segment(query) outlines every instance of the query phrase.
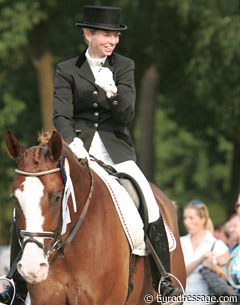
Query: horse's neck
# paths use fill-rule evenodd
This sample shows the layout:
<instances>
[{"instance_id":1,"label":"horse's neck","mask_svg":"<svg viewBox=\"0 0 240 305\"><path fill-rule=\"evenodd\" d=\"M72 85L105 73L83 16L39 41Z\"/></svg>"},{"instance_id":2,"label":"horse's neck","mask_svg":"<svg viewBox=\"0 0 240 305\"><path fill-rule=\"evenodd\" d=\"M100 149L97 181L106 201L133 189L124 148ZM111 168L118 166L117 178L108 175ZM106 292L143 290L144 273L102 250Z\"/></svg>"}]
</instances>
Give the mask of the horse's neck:
<instances>
[{"instance_id":1,"label":"horse's neck","mask_svg":"<svg viewBox=\"0 0 240 305\"><path fill-rule=\"evenodd\" d=\"M69 147L64 146L63 149L63 154L67 160L67 162L69 166L69 174L74 185L81 185L84 183L88 183L89 177L87 166L82 160L78 161L76 157L74 156Z\"/></svg>"}]
</instances>

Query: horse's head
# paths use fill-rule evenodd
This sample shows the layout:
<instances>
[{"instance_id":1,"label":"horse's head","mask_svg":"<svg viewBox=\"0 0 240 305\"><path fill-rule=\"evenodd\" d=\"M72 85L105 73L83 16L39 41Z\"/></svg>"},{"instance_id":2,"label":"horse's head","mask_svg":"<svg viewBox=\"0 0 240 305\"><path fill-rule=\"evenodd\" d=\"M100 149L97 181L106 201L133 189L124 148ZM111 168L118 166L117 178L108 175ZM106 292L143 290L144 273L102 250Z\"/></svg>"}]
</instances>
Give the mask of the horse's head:
<instances>
[{"instance_id":1,"label":"horse's head","mask_svg":"<svg viewBox=\"0 0 240 305\"><path fill-rule=\"evenodd\" d=\"M6 137L6 143L8 151L11 157L17 161L18 168L16 170L16 175L13 182L13 190L12 195L15 202L15 211L17 226L20 233L23 250L23 255L17 266L20 274L30 283L37 283L47 278L49 265L47 258L47 254L53 245L58 227L60 216L63 184L59 166L59 162L61 158L63 146L61 137L57 132L53 132L50 138L43 143L31 147L27 149L19 142L11 132L7 132Z\"/></svg>"}]
</instances>

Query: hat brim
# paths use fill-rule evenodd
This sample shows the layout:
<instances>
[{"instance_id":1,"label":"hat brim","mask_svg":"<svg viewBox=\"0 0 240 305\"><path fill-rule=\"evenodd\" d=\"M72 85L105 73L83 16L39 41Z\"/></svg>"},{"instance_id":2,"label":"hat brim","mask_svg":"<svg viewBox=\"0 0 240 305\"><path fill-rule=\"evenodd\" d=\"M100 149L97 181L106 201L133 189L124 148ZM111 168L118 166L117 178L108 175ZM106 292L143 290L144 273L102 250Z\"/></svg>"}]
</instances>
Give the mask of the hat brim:
<instances>
[{"instance_id":1,"label":"hat brim","mask_svg":"<svg viewBox=\"0 0 240 305\"><path fill-rule=\"evenodd\" d=\"M120 24L118 27L110 27L102 25L96 25L84 23L78 22L77 23L76 21L75 26L83 28L98 29L102 30L117 31L122 31L127 29L127 26L125 25Z\"/></svg>"}]
</instances>

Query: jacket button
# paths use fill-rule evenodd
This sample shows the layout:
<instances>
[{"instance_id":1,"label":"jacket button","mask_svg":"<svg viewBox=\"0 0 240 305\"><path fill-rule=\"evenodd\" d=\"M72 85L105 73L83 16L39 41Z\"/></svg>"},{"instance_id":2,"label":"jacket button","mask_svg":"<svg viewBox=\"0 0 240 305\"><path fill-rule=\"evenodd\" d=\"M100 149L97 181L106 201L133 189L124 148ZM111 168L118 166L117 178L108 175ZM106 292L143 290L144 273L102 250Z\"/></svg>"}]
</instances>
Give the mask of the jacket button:
<instances>
[{"instance_id":1,"label":"jacket button","mask_svg":"<svg viewBox=\"0 0 240 305\"><path fill-rule=\"evenodd\" d=\"M98 103L93 103L93 107L96 108L98 107Z\"/></svg>"},{"instance_id":2,"label":"jacket button","mask_svg":"<svg viewBox=\"0 0 240 305\"><path fill-rule=\"evenodd\" d=\"M118 105L118 100L117 102L116 100L111 103L114 105Z\"/></svg>"},{"instance_id":3,"label":"jacket button","mask_svg":"<svg viewBox=\"0 0 240 305\"><path fill-rule=\"evenodd\" d=\"M93 95L97 95L99 93L97 91L93 91Z\"/></svg>"},{"instance_id":4,"label":"jacket button","mask_svg":"<svg viewBox=\"0 0 240 305\"><path fill-rule=\"evenodd\" d=\"M94 116L96 116L96 118L99 114L99 112L94 112Z\"/></svg>"},{"instance_id":5,"label":"jacket button","mask_svg":"<svg viewBox=\"0 0 240 305\"><path fill-rule=\"evenodd\" d=\"M94 127L97 128L98 128L98 123L94 123Z\"/></svg>"}]
</instances>

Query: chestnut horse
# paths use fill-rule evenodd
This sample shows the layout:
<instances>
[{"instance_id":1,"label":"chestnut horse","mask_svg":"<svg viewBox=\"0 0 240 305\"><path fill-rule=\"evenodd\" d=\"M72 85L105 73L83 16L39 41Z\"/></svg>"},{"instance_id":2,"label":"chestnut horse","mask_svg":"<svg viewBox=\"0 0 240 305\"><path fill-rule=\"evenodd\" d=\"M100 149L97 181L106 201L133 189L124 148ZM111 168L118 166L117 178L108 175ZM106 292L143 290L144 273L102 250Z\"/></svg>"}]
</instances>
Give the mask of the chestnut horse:
<instances>
[{"instance_id":1,"label":"chestnut horse","mask_svg":"<svg viewBox=\"0 0 240 305\"><path fill-rule=\"evenodd\" d=\"M120 221L107 188L100 178L90 169L86 160L79 162L57 132L53 132L45 142L26 149L15 137L11 132L7 132L6 137L7 148L11 157L16 160L18 166L13 183L13 196L15 200L16 222L20 233L23 250L22 257L17 266L19 272L27 282L32 305L136 305L153 304L156 295L152 288L148 257L138 257L133 265L131 258L131 250ZM179 238L176 211L172 203L156 186L151 185L164 217L176 238L177 247L171 254L171 273L179 279L184 287L186 276L184 262ZM66 174L62 169L62 159L64 155L68 161L67 169L71 174L71 178L76 200L76 207L72 196L68 197L69 214L71 221L67 226L66 232L61 236L62 220L62 204ZM129 276L133 285L132 293L128 293L129 282Z\"/></svg>"}]
</instances>

